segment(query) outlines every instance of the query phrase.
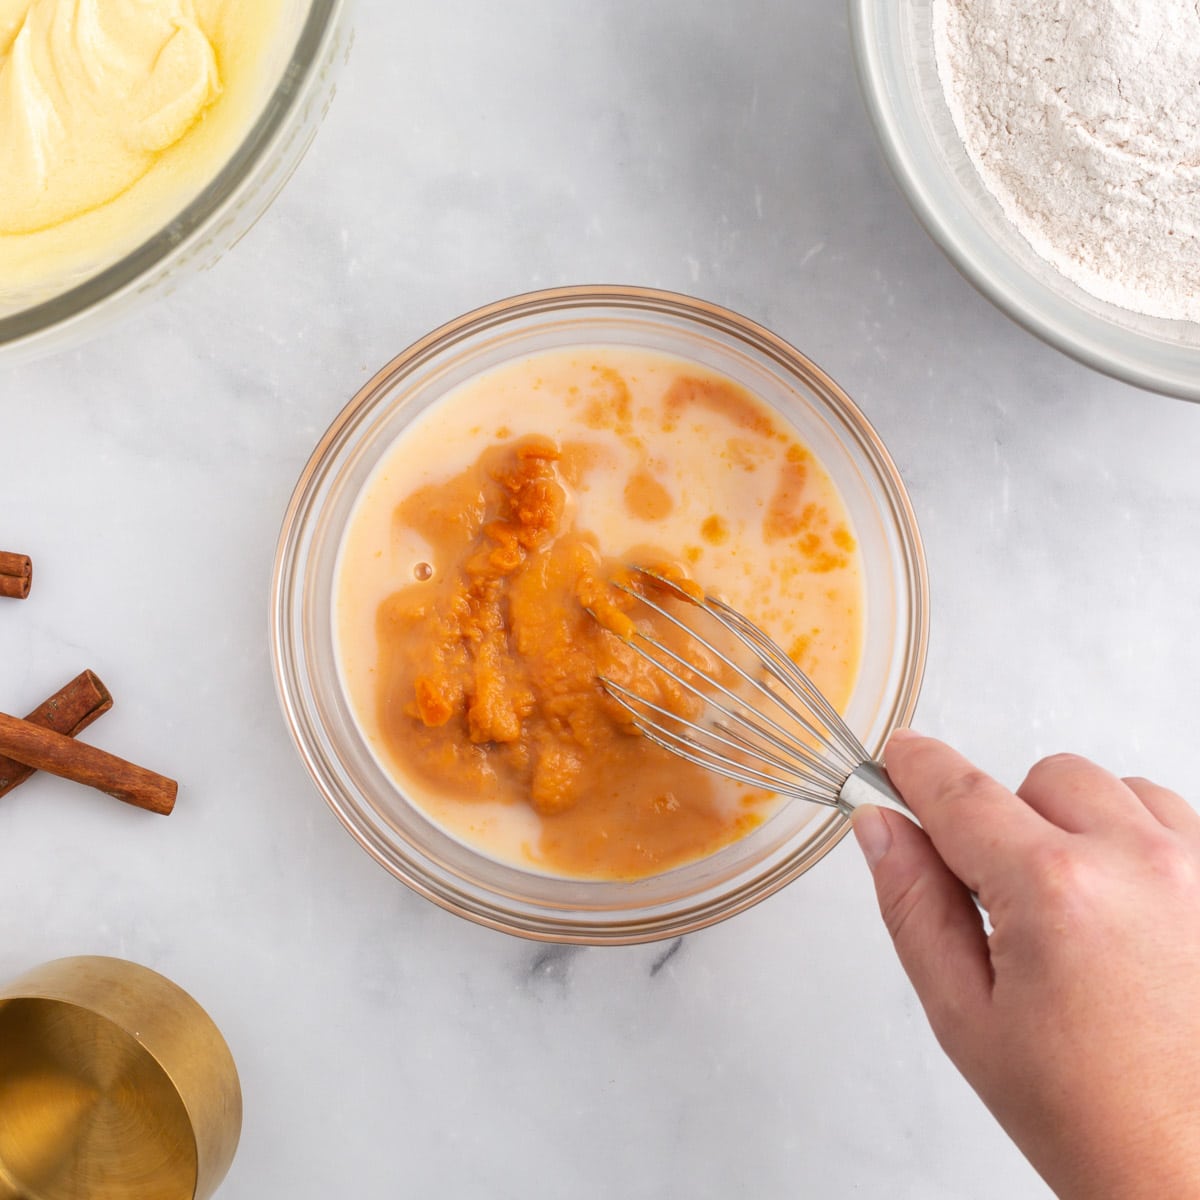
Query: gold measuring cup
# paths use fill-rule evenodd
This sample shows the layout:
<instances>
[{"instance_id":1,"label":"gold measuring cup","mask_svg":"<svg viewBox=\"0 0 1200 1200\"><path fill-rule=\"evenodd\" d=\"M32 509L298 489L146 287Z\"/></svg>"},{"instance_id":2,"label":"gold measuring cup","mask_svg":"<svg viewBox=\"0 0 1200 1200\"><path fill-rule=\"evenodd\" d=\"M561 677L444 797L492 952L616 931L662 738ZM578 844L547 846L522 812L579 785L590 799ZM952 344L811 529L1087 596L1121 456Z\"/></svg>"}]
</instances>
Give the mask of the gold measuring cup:
<instances>
[{"instance_id":1,"label":"gold measuring cup","mask_svg":"<svg viewBox=\"0 0 1200 1200\"><path fill-rule=\"evenodd\" d=\"M0 990L0 1200L208 1200L224 1178L236 1150L241 1128L242 1100L235 1064L224 1039L204 1010L184 990L150 969L112 957L65 958L37 967Z\"/></svg>"}]
</instances>

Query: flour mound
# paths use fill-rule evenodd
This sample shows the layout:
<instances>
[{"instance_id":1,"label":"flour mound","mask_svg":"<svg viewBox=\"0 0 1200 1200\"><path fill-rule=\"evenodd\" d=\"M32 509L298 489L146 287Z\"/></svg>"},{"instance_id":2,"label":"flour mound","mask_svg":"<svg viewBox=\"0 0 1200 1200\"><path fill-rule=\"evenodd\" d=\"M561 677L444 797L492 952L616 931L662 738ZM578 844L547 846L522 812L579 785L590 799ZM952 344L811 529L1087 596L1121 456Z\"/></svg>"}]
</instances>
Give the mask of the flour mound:
<instances>
[{"instance_id":1,"label":"flour mound","mask_svg":"<svg viewBox=\"0 0 1200 1200\"><path fill-rule=\"evenodd\" d=\"M1094 297L1151 316L1200 322L1200 8L1194 0L932 0L934 51L948 105L964 145L986 187L1036 252Z\"/></svg>"}]
</instances>

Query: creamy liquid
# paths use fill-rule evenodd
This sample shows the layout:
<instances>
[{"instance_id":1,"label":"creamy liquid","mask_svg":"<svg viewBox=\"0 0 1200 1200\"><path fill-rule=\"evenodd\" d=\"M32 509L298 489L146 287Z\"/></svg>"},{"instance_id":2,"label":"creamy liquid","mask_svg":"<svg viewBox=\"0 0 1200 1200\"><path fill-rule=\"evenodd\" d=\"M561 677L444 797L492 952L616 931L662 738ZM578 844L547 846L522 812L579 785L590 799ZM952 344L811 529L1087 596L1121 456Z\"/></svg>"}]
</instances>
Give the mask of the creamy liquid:
<instances>
[{"instance_id":1,"label":"creamy liquid","mask_svg":"<svg viewBox=\"0 0 1200 1200\"><path fill-rule=\"evenodd\" d=\"M219 170L255 118L282 62L281 14L286 0L0 0L0 310L42 299L110 264L170 220Z\"/></svg>"},{"instance_id":2,"label":"creamy liquid","mask_svg":"<svg viewBox=\"0 0 1200 1200\"><path fill-rule=\"evenodd\" d=\"M450 480L472 465L487 447L534 435L594 449L569 502L574 529L593 534L601 554L637 560L637 548L651 545L675 555L705 589L719 595L773 634L840 709L848 702L859 666L864 605L860 561L843 503L829 477L772 410L749 399L741 410L727 411L698 402L671 409L663 399L681 376L727 387L727 380L692 363L633 348L588 347L549 352L501 366L464 384L421 415L384 456L358 501L340 549L334 596L335 637L343 685L366 740L381 763L414 802L448 832L492 857L527 868L545 869L538 856L543 819L530 807L439 794L415 779L390 751L380 726L377 614L389 596L439 567L437 550L396 517L397 504L422 487ZM805 458L802 496L788 491L799 456ZM730 806L745 803L746 789L728 784L724 793Z\"/></svg>"}]
</instances>

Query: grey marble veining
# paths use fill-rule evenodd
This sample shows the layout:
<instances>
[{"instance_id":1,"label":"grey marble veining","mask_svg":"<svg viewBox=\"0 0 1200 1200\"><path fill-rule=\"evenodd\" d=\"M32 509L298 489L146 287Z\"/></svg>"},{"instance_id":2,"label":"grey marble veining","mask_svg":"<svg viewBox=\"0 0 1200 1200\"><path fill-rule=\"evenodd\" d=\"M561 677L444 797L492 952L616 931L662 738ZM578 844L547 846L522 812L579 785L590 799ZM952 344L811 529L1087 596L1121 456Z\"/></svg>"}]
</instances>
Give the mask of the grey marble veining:
<instances>
[{"instance_id":1,"label":"grey marble veining","mask_svg":"<svg viewBox=\"0 0 1200 1200\"><path fill-rule=\"evenodd\" d=\"M111 953L137 959L172 976L208 1006L233 1046L246 1092L245 1136L222 1198L430 1195L496 1198L892 1197L896 1200L1035 1200L1048 1194L938 1051L879 924L865 868L849 842L782 894L727 923L677 942L607 951L539 947L479 929L429 906L372 864L344 834L306 778L275 708L266 641L267 588L276 532L295 478L324 427L374 369L440 321L509 293L567 282L630 282L687 291L745 312L794 342L841 381L879 429L907 479L927 543L934 601L928 677L916 724L953 741L1011 785L1038 755L1070 747L1200 796L1192 737L1199 721L1200 409L1103 379L1029 337L972 291L921 232L886 174L857 95L841 6L760 0L734 5L628 0L399 5L361 0L356 45L327 122L296 176L257 227L212 271L81 348L0 372L0 436L9 466L0 482L0 544L35 556L34 597L0 610L0 709L29 707L87 665L99 672L118 700L93 739L182 780L178 811L165 822L42 777L0 801L0 978L62 953Z\"/></svg>"}]
</instances>

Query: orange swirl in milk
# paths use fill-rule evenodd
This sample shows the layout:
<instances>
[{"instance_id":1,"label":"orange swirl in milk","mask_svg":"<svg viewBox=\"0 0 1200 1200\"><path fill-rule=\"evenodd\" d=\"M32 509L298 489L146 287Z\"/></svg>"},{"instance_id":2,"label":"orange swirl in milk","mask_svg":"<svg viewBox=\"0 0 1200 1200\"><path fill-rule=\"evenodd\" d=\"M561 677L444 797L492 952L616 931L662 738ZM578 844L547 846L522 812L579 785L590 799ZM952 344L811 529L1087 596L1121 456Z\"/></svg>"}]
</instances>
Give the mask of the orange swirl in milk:
<instances>
[{"instance_id":1,"label":"orange swirl in milk","mask_svg":"<svg viewBox=\"0 0 1200 1200\"><path fill-rule=\"evenodd\" d=\"M774 412L731 381L688 362L632 348L553 351L506 365L468 382L422 415L388 452L360 499L344 539L335 590L339 660L353 709L371 747L411 800L453 835L498 859L566 877L624 879L654 874L712 853L767 820L778 801L681 762L640 737L595 682L599 670L679 712L690 705L610 631L632 615L607 582L629 561L671 563L769 629L840 707L852 692L863 637L861 559L840 497L822 466Z\"/></svg>"}]
</instances>

